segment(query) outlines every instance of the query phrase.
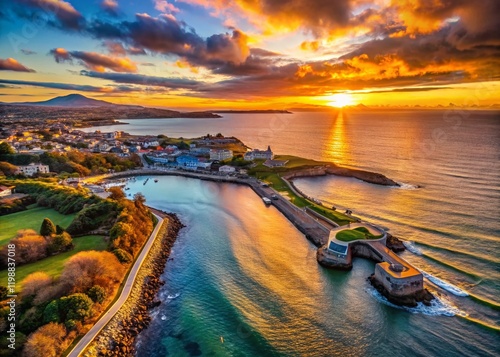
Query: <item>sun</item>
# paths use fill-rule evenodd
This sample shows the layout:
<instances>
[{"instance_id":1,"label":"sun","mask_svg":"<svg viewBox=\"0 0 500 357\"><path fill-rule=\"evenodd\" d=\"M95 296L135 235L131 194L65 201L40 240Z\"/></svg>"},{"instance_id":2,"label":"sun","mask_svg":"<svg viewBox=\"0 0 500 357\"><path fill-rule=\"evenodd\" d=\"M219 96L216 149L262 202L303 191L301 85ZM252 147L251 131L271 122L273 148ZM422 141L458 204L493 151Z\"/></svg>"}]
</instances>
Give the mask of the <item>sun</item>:
<instances>
[{"instance_id":1,"label":"sun","mask_svg":"<svg viewBox=\"0 0 500 357\"><path fill-rule=\"evenodd\" d=\"M353 98L350 94L344 93L339 93L331 95L327 98L332 101L328 102L329 107L330 106L340 108L354 104L354 102Z\"/></svg>"}]
</instances>

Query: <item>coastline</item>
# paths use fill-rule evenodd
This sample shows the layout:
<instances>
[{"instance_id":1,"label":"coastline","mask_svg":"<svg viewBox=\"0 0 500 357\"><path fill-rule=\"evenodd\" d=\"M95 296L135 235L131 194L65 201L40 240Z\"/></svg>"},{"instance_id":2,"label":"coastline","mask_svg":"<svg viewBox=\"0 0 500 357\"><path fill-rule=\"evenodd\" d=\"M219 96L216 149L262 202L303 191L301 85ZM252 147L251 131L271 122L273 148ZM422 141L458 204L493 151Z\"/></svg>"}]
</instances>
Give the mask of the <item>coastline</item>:
<instances>
[{"instance_id":1,"label":"coastline","mask_svg":"<svg viewBox=\"0 0 500 357\"><path fill-rule=\"evenodd\" d=\"M159 233L161 239L155 240L144 263L139 272L134 286L128 299L82 354L83 357L98 356L133 356L135 352L135 346L136 338L143 329L147 328L151 319L149 313L150 309L161 304L156 298L157 292L163 283L160 279L171 251L180 231L184 226L175 213L167 213L150 207L151 211L162 216L164 220Z\"/></svg>"}]
</instances>

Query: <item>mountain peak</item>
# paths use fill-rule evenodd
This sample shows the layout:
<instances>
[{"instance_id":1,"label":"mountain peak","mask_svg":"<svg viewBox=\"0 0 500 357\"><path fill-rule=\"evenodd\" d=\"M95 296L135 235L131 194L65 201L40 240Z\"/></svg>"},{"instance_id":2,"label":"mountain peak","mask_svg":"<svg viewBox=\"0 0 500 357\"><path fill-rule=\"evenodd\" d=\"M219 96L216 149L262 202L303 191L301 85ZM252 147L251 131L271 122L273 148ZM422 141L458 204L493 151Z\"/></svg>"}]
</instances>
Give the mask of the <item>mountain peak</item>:
<instances>
[{"instance_id":1,"label":"mountain peak","mask_svg":"<svg viewBox=\"0 0 500 357\"><path fill-rule=\"evenodd\" d=\"M62 107L70 107L74 108L83 107L114 107L119 105L115 104L105 101L93 99L77 93L73 93L68 95L56 97L45 101L35 102L12 103L14 104L34 106Z\"/></svg>"}]
</instances>

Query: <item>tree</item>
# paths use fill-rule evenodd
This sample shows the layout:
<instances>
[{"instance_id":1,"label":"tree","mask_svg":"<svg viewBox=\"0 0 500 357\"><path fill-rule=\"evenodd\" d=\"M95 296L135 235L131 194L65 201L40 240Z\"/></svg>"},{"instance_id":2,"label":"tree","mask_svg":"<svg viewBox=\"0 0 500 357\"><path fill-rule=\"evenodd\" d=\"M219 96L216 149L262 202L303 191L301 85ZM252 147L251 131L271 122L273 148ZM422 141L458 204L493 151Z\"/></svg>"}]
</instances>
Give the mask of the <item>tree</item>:
<instances>
[{"instance_id":1,"label":"tree","mask_svg":"<svg viewBox=\"0 0 500 357\"><path fill-rule=\"evenodd\" d=\"M124 199L126 197L124 191L119 187L111 187L108 191L111 193L109 197L107 198L117 201Z\"/></svg>"},{"instance_id":2,"label":"tree","mask_svg":"<svg viewBox=\"0 0 500 357\"><path fill-rule=\"evenodd\" d=\"M143 207L146 201L146 199L144 195L142 193L138 192L133 196L135 205L139 208L139 207Z\"/></svg>"},{"instance_id":3,"label":"tree","mask_svg":"<svg viewBox=\"0 0 500 357\"><path fill-rule=\"evenodd\" d=\"M106 292L104 288L98 285L94 286L88 290L87 295L91 298L93 302L99 303L103 302L106 296Z\"/></svg>"},{"instance_id":4,"label":"tree","mask_svg":"<svg viewBox=\"0 0 500 357\"><path fill-rule=\"evenodd\" d=\"M42 356L47 357L55 357L60 355L66 346L63 342L66 335L66 330L63 325L55 323L50 323L41 327L29 336L23 351L23 355L27 357L38 357Z\"/></svg>"},{"instance_id":5,"label":"tree","mask_svg":"<svg viewBox=\"0 0 500 357\"><path fill-rule=\"evenodd\" d=\"M37 234L34 230L29 229L27 230L20 230L15 238L11 239L10 244L14 244L16 247L16 264L23 264L35 261L46 257L48 244L45 238ZM8 245L4 245L0 251L0 259L5 266L7 265L8 255Z\"/></svg>"},{"instance_id":6,"label":"tree","mask_svg":"<svg viewBox=\"0 0 500 357\"><path fill-rule=\"evenodd\" d=\"M8 294L8 289L4 286L0 286L0 301L2 301L6 299Z\"/></svg>"},{"instance_id":7,"label":"tree","mask_svg":"<svg viewBox=\"0 0 500 357\"><path fill-rule=\"evenodd\" d=\"M84 251L76 254L69 259L66 263L60 278L60 283L67 287L70 291L77 292L81 292L89 290L92 286L97 285L108 287L115 283L119 282L123 276L124 268L113 253L105 251L100 252L96 251Z\"/></svg>"},{"instance_id":8,"label":"tree","mask_svg":"<svg viewBox=\"0 0 500 357\"><path fill-rule=\"evenodd\" d=\"M17 166L16 166L4 161L0 161L0 172L4 172L2 173L6 176L15 176L18 170Z\"/></svg>"},{"instance_id":9,"label":"tree","mask_svg":"<svg viewBox=\"0 0 500 357\"><path fill-rule=\"evenodd\" d=\"M59 300L52 300L45 308L43 314L44 323L48 323L53 322L57 323L60 322L59 304Z\"/></svg>"},{"instance_id":10,"label":"tree","mask_svg":"<svg viewBox=\"0 0 500 357\"><path fill-rule=\"evenodd\" d=\"M15 151L9 144L5 142L1 142L0 145L0 155L4 155L15 154Z\"/></svg>"},{"instance_id":11,"label":"tree","mask_svg":"<svg viewBox=\"0 0 500 357\"><path fill-rule=\"evenodd\" d=\"M48 218L44 218L40 230L40 235L45 236L51 236L51 235L56 233L56 227L52 221Z\"/></svg>"},{"instance_id":12,"label":"tree","mask_svg":"<svg viewBox=\"0 0 500 357\"><path fill-rule=\"evenodd\" d=\"M63 319L64 321L69 320L81 321L90 316L92 311L93 301L86 294L82 293L76 293L69 296L63 297L59 300L59 311L64 314Z\"/></svg>"},{"instance_id":13,"label":"tree","mask_svg":"<svg viewBox=\"0 0 500 357\"><path fill-rule=\"evenodd\" d=\"M22 282L23 289L22 294L23 297L32 296L36 295L38 292L43 290L50 286L53 282L53 278L44 272L35 272L28 275Z\"/></svg>"}]
</instances>

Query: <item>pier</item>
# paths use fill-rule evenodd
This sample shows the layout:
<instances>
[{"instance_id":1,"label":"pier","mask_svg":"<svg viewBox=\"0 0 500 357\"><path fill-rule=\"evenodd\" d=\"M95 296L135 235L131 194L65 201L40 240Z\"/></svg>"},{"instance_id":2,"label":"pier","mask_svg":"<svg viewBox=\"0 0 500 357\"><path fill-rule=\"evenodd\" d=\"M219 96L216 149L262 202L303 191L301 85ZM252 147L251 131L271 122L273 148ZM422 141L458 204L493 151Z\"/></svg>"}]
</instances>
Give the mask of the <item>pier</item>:
<instances>
[{"instance_id":1,"label":"pier","mask_svg":"<svg viewBox=\"0 0 500 357\"><path fill-rule=\"evenodd\" d=\"M302 209L296 206L274 189L254 178L242 178L178 170L141 169L132 171L103 175L97 178L87 178L88 181L146 175L161 175L180 176L215 182L233 183L248 186L261 198L268 198L273 206L277 208L287 219L317 247L317 260L322 266L333 269L348 270L352 269L352 257L361 257L376 261L375 273L369 278L373 285L391 302L402 305L414 306L421 301L427 303L434 297L423 288L423 275L414 267L396 254L386 246L387 232L367 222L363 222L340 227L335 223L313 211L306 208ZM348 242L336 239L337 234L344 231L354 230L361 227L365 229L366 234L381 235L375 239L356 239Z\"/></svg>"}]
</instances>

